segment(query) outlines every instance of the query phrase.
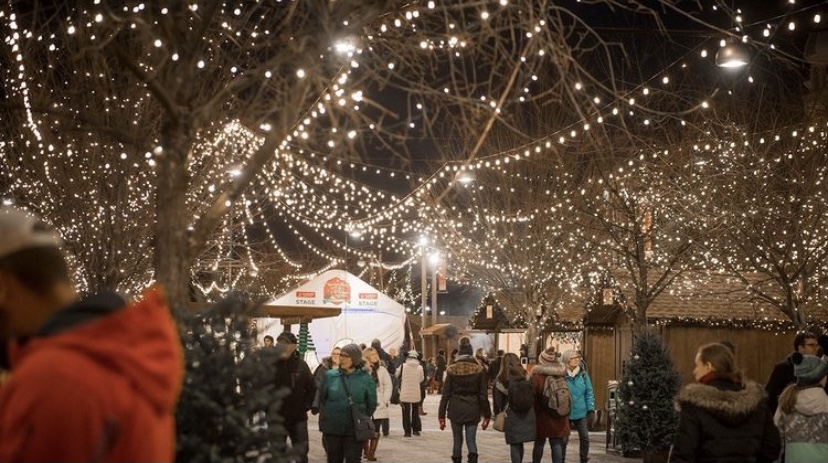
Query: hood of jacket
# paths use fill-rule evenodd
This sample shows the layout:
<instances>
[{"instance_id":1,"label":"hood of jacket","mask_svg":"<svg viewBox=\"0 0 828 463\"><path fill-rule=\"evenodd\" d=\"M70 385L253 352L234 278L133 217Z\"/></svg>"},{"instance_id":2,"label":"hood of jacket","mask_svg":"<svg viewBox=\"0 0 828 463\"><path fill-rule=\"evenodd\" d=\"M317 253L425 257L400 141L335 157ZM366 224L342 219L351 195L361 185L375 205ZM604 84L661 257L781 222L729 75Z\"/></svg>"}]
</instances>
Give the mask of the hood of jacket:
<instances>
[{"instance_id":1,"label":"hood of jacket","mask_svg":"<svg viewBox=\"0 0 828 463\"><path fill-rule=\"evenodd\" d=\"M804 389L798 392L795 407L795 411L805 416L812 416L823 413L828 413L828 398L823 388L817 386Z\"/></svg>"},{"instance_id":2,"label":"hood of jacket","mask_svg":"<svg viewBox=\"0 0 828 463\"><path fill-rule=\"evenodd\" d=\"M447 371L450 374L457 376L465 376L480 373L484 371L482 366L478 364L474 358L470 356L460 356L453 365L448 366Z\"/></svg>"},{"instance_id":3,"label":"hood of jacket","mask_svg":"<svg viewBox=\"0 0 828 463\"><path fill-rule=\"evenodd\" d=\"M530 375L559 376L566 376L566 369L564 365L558 362L556 362L550 365L535 365L532 369Z\"/></svg>"},{"instance_id":4,"label":"hood of jacket","mask_svg":"<svg viewBox=\"0 0 828 463\"><path fill-rule=\"evenodd\" d=\"M75 303L61 310L48 320L35 336L14 350L12 358L12 368L22 366L28 358L40 355L49 356L51 352L73 352L91 361L102 370L108 370L127 379L135 394L142 396L160 413L168 412L174 408L181 387L183 376L183 355L175 323L172 319L162 290L156 288L148 291L142 300L129 305L116 293L104 293Z\"/></svg>"},{"instance_id":5,"label":"hood of jacket","mask_svg":"<svg viewBox=\"0 0 828 463\"><path fill-rule=\"evenodd\" d=\"M722 380L718 380L708 384L695 383L685 386L679 393L676 400L677 404L676 408L680 411L685 404L696 406L705 410L718 420L729 425L738 425L751 418L752 413L761 406L765 398L764 388L754 381L745 381L744 387Z\"/></svg>"}]
</instances>

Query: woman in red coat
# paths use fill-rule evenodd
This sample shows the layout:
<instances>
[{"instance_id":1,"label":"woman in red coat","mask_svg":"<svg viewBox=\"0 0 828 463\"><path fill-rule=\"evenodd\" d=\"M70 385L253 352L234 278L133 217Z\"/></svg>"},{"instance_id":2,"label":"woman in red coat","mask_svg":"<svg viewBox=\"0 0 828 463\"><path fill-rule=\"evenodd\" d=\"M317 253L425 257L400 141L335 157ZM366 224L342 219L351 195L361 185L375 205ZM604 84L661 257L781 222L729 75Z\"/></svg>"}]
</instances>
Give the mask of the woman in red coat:
<instances>
[{"instance_id":1,"label":"woman in red coat","mask_svg":"<svg viewBox=\"0 0 828 463\"><path fill-rule=\"evenodd\" d=\"M568 416L559 416L547 406L546 399L543 394L546 378L550 376L564 377L566 370L563 364L557 361L557 357L554 347L549 347L539 355L539 364L532 369L530 379L535 395L536 435L532 455L532 463L538 463L542 461L545 446L547 439L552 449L552 463L563 463L570 432L570 424Z\"/></svg>"}]
</instances>

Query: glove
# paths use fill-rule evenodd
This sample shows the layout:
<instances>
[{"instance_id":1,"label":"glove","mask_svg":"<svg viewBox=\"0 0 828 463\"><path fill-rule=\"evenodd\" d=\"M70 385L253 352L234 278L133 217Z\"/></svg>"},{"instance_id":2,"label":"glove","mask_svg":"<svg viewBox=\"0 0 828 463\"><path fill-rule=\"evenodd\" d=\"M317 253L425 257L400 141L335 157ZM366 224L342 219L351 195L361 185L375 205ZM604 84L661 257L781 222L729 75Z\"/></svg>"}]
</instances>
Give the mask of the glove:
<instances>
[{"instance_id":1,"label":"glove","mask_svg":"<svg viewBox=\"0 0 828 463\"><path fill-rule=\"evenodd\" d=\"M312 407L311 410L310 410L313 415L317 415L319 412L319 408L317 407Z\"/></svg>"},{"instance_id":2,"label":"glove","mask_svg":"<svg viewBox=\"0 0 828 463\"><path fill-rule=\"evenodd\" d=\"M588 422L590 428L594 428L597 422L597 418L596 414L594 410L590 410L587 414Z\"/></svg>"},{"instance_id":3,"label":"glove","mask_svg":"<svg viewBox=\"0 0 828 463\"><path fill-rule=\"evenodd\" d=\"M438 418L439 424L439 428L440 430L444 430L446 426L446 423L445 418Z\"/></svg>"},{"instance_id":4,"label":"glove","mask_svg":"<svg viewBox=\"0 0 828 463\"><path fill-rule=\"evenodd\" d=\"M483 420L482 425L482 429L485 430L486 430L490 422L490 418L489 417L485 417Z\"/></svg>"}]
</instances>

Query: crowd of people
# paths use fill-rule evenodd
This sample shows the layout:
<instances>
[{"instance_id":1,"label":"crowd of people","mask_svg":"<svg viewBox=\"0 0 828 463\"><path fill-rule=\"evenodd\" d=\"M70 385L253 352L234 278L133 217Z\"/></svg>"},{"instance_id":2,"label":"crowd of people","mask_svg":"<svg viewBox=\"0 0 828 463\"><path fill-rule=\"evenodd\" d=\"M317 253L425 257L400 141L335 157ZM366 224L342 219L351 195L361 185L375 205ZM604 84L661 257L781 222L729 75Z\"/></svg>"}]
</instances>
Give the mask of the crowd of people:
<instances>
[{"instance_id":1,"label":"crowd of people","mask_svg":"<svg viewBox=\"0 0 828 463\"><path fill-rule=\"evenodd\" d=\"M153 288L138 302L129 302L113 292L82 297L74 290L58 235L36 218L10 208L0 213L0 326L4 339L11 340L5 368L13 371L0 390L0 461L172 461L175 449L175 406L183 383L182 348L162 292ZM527 364L518 354L500 352L491 360L465 336L447 358L442 350L429 360L406 346L387 353L376 339L369 346L353 344L335 347L313 373L298 354L296 335L288 332L264 338L264 348L280 348L275 385L287 393L278 410L296 462L308 462L308 412L319 415L319 428L328 463L376 461L380 438L390 435L390 407L401 406L403 437L413 439L422 434L423 401L429 392L441 394L437 419L442 431L450 421L452 463L461 463L465 443L467 463L478 463L477 428L494 425L509 446L511 463L523 463L526 443L532 443L531 463L541 463L548 443L553 463L564 463L570 433L578 432L580 463L586 463L590 456L588 429L596 420L592 380L580 353L573 349L560 353L550 346L538 355L537 364ZM728 342L705 344L695 354L693 375L696 381L683 387L675 399L678 412L677 430L670 454L670 462L774 462L795 463L828 462L828 364L824 355L828 350L828 336L800 332L793 341L793 352L775 366L764 387L744 377L735 362L735 347Z\"/></svg>"}]
</instances>

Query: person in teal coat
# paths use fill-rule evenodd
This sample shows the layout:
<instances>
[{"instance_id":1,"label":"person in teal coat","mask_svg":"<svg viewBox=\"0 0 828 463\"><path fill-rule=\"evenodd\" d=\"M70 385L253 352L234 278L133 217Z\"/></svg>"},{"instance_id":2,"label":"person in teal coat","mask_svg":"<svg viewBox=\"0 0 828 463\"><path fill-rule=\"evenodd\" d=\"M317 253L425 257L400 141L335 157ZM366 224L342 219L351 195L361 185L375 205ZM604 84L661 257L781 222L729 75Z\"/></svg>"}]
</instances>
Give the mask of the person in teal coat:
<instances>
[{"instance_id":1,"label":"person in teal coat","mask_svg":"<svg viewBox=\"0 0 828 463\"><path fill-rule=\"evenodd\" d=\"M320 396L320 429L323 434L323 444L326 451L328 463L360 463L363 443L356 440L349 405L348 397L343 384L343 379L347 382L354 405L369 417L373 414L377 406L376 384L372 378L370 368L362 358L362 350L357 344L350 344L341 348L339 369L329 370L324 374Z\"/></svg>"},{"instance_id":2,"label":"person in teal coat","mask_svg":"<svg viewBox=\"0 0 828 463\"><path fill-rule=\"evenodd\" d=\"M590 423L594 424L595 418L595 401L593 387L589 376L582 362L580 352L573 350L567 350L561 355L561 360L567 369L566 378L571 397L571 409L569 417L571 424L578 430L580 446L579 451L581 463L586 463L589 458L589 437L588 428Z\"/></svg>"}]
</instances>

